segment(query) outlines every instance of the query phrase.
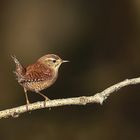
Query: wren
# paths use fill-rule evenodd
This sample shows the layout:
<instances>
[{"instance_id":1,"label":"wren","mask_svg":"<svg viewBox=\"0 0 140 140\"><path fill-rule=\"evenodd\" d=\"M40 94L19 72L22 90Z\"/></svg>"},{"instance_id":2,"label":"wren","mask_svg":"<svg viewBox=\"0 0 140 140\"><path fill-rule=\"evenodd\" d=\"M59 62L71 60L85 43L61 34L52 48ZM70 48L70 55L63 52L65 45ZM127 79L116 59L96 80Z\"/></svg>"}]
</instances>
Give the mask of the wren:
<instances>
[{"instance_id":1,"label":"wren","mask_svg":"<svg viewBox=\"0 0 140 140\"><path fill-rule=\"evenodd\" d=\"M27 93L29 91L35 92L39 94L43 97L46 99L44 100L48 100L50 99L39 91L41 91L51 86L56 80L58 76L58 72L59 68L62 63L68 62L70 62L66 60L62 60L58 55L52 54L47 54L38 59L35 63L30 65L26 67L23 66L18 60L15 56L11 56L14 61L16 65L16 69L14 72L16 75L18 83L24 88L25 96L27 104L28 107L29 102L30 104Z\"/></svg>"}]
</instances>

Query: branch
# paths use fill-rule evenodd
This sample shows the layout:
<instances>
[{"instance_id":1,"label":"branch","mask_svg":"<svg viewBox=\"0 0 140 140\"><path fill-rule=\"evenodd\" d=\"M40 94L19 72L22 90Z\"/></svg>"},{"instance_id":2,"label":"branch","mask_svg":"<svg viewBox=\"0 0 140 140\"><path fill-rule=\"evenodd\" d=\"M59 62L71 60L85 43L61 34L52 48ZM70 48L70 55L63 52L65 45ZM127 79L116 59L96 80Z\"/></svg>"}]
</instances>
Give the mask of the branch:
<instances>
[{"instance_id":1,"label":"branch","mask_svg":"<svg viewBox=\"0 0 140 140\"><path fill-rule=\"evenodd\" d=\"M14 117L18 117L21 114L25 112L31 111L44 108L49 108L68 105L85 105L89 103L97 103L102 104L107 98L110 94L116 91L117 91L123 87L130 85L140 84L140 77L136 78L130 79L127 79L110 87L99 93L94 94L96 95L90 96L84 96L72 98L63 99L59 99L46 101L41 101L33 103L28 105L28 111L27 109L27 105L25 105L17 107L11 109L7 109L2 111L0 111L0 119L3 118L8 118L10 116Z\"/></svg>"}]
</instances>

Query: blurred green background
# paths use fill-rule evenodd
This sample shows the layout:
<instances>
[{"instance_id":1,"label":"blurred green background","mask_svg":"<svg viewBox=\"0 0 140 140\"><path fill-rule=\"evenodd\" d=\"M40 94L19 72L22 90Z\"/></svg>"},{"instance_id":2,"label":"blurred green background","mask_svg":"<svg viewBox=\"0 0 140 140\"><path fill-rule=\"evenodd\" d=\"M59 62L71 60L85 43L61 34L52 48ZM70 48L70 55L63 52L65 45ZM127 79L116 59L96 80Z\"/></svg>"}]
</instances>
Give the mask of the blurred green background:
<instances>
[{"instance_id":1,"label":"blurred green background","mask_svg":"<svg viewBox=\"0 0 140 140\"><path fill-rule=\"evenodd\" d=\"M140 0L108 0L104 1L100 0L87 1L83 0L79 1L53 0L54 1L40 0L0 0L0 63L1 67L0 76L0 87L1 91L0 98L0 108L1 110L22 105L26 103L23 89L18 84L12 72L16 68L10 57L11 54L15 54L17 57L25 66L34 62L43 55L49 53L53 53L57 54L63 58L72 61L60 67L59 77L55 85L42 92L52 99L73 97L85 95L92 95L116 83L128 78L140 77ZM60 140L119 140L140 140L140 85L136 85L124 88L113 94L104 102L103 106L95 104L83 106L67 106L49 109L44 109L23 114L18 118L0 119L0 139L3 140ZM38 94L32 93L29 96L31 102L43 100Z\"/></svg>"}]
</instances>

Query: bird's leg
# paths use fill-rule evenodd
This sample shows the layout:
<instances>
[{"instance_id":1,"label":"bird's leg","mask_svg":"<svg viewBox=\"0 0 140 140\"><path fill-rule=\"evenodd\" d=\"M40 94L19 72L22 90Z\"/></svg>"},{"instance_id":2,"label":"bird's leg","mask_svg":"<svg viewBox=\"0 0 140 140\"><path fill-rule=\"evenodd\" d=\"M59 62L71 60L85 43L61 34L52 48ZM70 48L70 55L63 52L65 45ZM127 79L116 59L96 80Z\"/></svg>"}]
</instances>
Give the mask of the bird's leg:
<instances>
[{"instance_id":1,"label":"bird's leg","mask_svg":"<svg viewBox=\"0 0 140 140\"><path fill-rule=\"evenodd\" d=\"M26 108L28 111L28 105L30 104L27 93L27 91L24 87L24 91L26 100L27 105L26 103Z\"/></svg>"},{"instance_id":2,"label":"bird's leg","mask_svg":"<svg viewBox=\"0 0 140 140\"><path fill-rule=\"evenodd\" d=\"M48 97L41 93L42 92L37 91L36 93L37 93L46 99L44 100L46 101L50 100Z\"/></svg>"},{"instance_id":3,"label":"bird's leg","mask_svg":"<svg viewBox=\"0 0 140 140\"><path fill-rule=\"evenodd\" d=\"M45 102L49 100L51 100L46 96L41 93L42 92L37 91L36 93L37 93L43 97L45 98L44 104L44 108L46 106Z\"/></svg>"}]
</instances>

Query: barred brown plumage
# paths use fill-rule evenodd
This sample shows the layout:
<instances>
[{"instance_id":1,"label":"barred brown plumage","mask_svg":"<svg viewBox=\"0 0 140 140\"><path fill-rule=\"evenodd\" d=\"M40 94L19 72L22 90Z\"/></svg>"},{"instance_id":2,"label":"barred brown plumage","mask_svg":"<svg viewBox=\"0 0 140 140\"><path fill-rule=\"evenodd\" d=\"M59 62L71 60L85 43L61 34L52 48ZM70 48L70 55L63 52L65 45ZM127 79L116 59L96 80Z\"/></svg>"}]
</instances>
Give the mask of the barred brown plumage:
<instances>
[{"instance_id":1,"label":"barred brown plumage","mask_svg":"<svg viewBox=\"0 0 140 140\"><path fill-rule=\"evenodd\" d=\"M13 59L16 65L16 68L15 73L17 77L18 82L24 89L27 104L27 108L28 108L29 100L28 101L27 91L32 91L37 93L44 97L46 100L50 99L41 93L39 92L42 90L49 87L50 86L56 81L58 74L58 70L61 64L65 62L70 62L66 60L63 60L58 56L54 54L48 54L44 56L38 59L35 64L30 65L25 68L22 66L15 56L12 56Z\"/></svg>"}]
</instances>

